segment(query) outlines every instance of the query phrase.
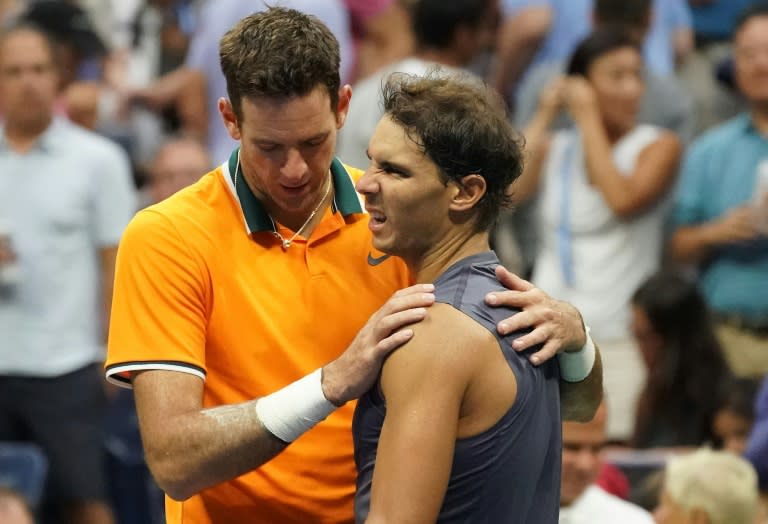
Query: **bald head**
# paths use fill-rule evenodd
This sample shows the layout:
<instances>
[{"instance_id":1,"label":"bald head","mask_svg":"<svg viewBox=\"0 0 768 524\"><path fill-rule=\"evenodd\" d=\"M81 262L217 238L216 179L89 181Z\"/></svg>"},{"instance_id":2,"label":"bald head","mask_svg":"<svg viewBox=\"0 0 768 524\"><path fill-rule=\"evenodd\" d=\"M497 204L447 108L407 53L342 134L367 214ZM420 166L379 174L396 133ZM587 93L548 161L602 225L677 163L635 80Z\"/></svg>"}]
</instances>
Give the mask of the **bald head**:
<instances>
[{"instance_id":1,"label":"bald head","mask_svg":"<svg viewBox=\"0 0 768 524\"><path fill-rule=\"evenodd\" d=\"M194 183L212 168L212 161L205 147L199 142L191 138L175 138L168 141L161 146L150 165L149 176L149 187L153 202L158 202L167 198L178 191Z\"/></svg>"}]
</instances>

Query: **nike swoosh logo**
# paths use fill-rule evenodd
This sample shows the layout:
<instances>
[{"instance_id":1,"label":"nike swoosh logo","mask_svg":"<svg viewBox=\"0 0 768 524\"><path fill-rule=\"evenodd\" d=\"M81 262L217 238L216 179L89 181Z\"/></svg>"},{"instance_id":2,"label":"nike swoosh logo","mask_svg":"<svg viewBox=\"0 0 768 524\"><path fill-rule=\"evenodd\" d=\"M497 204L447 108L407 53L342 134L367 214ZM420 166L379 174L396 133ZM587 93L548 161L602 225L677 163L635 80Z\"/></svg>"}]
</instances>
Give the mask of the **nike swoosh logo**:
<instances>
[{"instance_id":1,"label":"nike swoosh logo","mask_svg":"<svg viewBox=\"0 0 768 524\"><path fill-rule=\"evenodd\" d=\"M390 258L391 255L386 254L382 256L377 258L375 257L369 252L367 260L369 265L372 266L376 266L380 264L389 258Z\"/></svg>"}]
</instances>

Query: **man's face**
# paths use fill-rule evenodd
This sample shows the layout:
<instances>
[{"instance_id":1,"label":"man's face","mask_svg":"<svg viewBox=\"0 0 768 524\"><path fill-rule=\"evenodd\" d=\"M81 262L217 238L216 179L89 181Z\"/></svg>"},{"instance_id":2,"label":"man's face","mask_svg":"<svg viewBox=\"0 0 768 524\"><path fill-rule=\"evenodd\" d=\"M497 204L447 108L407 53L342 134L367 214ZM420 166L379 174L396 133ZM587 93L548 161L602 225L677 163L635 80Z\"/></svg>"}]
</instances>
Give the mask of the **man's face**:
<instances>
[{"instance_id":1,"label":"man's face","mask_svg":"<svg viewBox=\"0 0 768 524\"><path fill-rule=\"evenodd\" d=\"M735 73L737 85L748 100L754 103L768 103L768 16L758 16L745 23L735 35L734 44Z\"/></svg>"},{"instance_id":2,"label":"man's face","mask_svg":"<svg viewBox=\"0 0 768 524\"><path fill-rule=\"evenodd\" d=\"M597 479L601 466L600 452L606 441L605 429L606 419L605 408L601 405L592 421L585 423L563 422L563 441L561 491L561 506L569 506Z\"/></svg>"},{"instance_id":3,"label":"man's face","mask_svg":"<svg viewBox=\"0 0 768 524\"><path fill-rule=\"evenodd\" d=\"M56 96L58 79L54 66L50 48L42 35L30 30L19 30L8 35L0 46L0 100L6 122L23 126L43 123L51 117Z\"/></svg>"},{"instance_id":4,"label":"man's face","mask_svg":"<svg viewBox=\"0 0 768 524\"><path fill-rule=\"evenodd\" d=\"M437 165L422 152L402 127L385 115L380 121L369 143L368 154L372 161L365 174L358 182L357 190L366 197L366 208L370 215L369 227L373 234L373 243L376 248L386 253L398 255L408 260L420 260L433 246L435 239L444 238L451 227L448 217L451 198L457 188L454 183L445 184L441 179Z\"/></svg>"},{"instance_id":5,"label":"man's face","mask_svg":"<svg viewBox=\"0 0 768 524\"><path fill-rule=\"evenodd\" d=\"M318 87L306 96L281 99L263 98L242 100L242 119L236 120L228 101L220 101L220 108L229 133L232 138L241 142L241 176L245 176L256 195L265 205L270 213L282 220L293 219L303 220L310 214L317 204L320 197L319 192L325 189L335 149L337 132L343 125L351 94L349 87L341 88L337 111L332 111L329 96L324 87Z\"/></svg>"},{"instance_id":6,"label":"man's face","mask_svg":"<svg viewBox=\"0 0 768 524\"><path fill-rule=\"evenodd\" d=\"M661 494L659 504L653 513L653 517L656 524L693 524L688 512L686 511L670 497L668 492L664 489Z\"/></svg>"}]
</instances>

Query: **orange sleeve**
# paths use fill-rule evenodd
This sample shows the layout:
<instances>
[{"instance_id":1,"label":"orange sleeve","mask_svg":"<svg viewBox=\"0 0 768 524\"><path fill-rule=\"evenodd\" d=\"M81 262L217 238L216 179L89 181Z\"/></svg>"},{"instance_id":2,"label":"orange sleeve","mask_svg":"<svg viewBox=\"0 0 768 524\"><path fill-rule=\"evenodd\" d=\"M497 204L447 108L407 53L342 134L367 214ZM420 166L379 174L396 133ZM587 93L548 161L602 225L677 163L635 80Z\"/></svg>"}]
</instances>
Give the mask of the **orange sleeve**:
<instances>
[{"instance_id":1,"label":"orange sleeve","mask_svg":"<svg viewBox=\"0 0 768 524\"><path fill-rule=\"evenodd\" d=\"M107 378L121 385L130 386L131 372L148 369L172 369L205 377L205 344L210 284L202 257L191 249L168 218L159 212L149 209L138 213L128 226L121 240L118 251L106 366Z\"/></svg>"}]
</instances>

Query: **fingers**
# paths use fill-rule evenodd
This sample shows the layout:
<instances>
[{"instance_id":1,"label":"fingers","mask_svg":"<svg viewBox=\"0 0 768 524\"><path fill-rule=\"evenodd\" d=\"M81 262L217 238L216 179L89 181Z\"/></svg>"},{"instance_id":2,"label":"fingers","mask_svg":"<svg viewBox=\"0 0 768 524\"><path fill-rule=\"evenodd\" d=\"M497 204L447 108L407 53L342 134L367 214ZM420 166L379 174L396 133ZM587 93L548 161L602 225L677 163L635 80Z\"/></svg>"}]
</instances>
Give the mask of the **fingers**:
<instances>
[{"instance_id":1,"label":"fingers","mask_svg":"<svg viewBox=\"0 0 768 524\"><path fill-rule=\"evenodd\" d=\"M385 316L378 320L374 327L374 340L380 341L388 337L393 333L408 325L416 323L424 319L427 314L427 308L412 308L397 312Z\"/></svg>"},{"instance_id":2,"label":"fingers","mask_svg":"<svg viewBox=\"0 0 768 524\"><path fill-rule=\"evenodd\" d=\"M512 342L512 348L519 352L526 350L539 344L544 344L556 339L553 336L553 330L548 327L539 327L528 333L520 336Z\"/></svg>"},{"instance_id":3,"label":"fingers","mask_svg":"<svg viewBox=\"0 0 768 524\"><path fill-rule=\"evenodd\" d=\"M549 360L554 357L557 353L558 345L554 340L550 340L549 342L542 347L543 348L530 356L529 360L535 365L539 365Z\"/></svg>"},{"instance_id":4,"label":"fingers","mask_svg":"<svg viewBox=\"0 0 768 524\"><path fill-rule=\"evenodd\" d=\"M527 291L533 289L535 286L526 280L509 271L501 265L496 266L495 274L498 280L508 289L518 291Z\"/></svg>"},{"instance_id":5,"label":"fingers","mask_svg":"<svg viewBox=\"0 0 768 524\"><path fill-rule=\"evenodd\" d=\"M374 350L376 355L375 358L379 361L383 360L389 353L398 348L410 340L413 336L413 330L409 329L404 329L393 333L387 337L379 341Z\"/></svg>"},{"instance_id":6,"label":"fingers","mask_svg":"<svg viewBox=\"0 0 768 524\"><path fill-rule=\"evenodd\" d=\"M393 295L393 297L401 297L410 295L414 294L425 293L432 293L434 290L434 284L417 284L412 286L398 290Z\"/></svg>"},{"instance_id":7,"label":"fingers","mask_svg":"<svg viewBox=\"0 0 768 524\"><path fill-rule=\"evenodd\" d=\"M533 327L540 322L539 315L534 311L521 311L499 322L497 326L497 330L501 335L505 335Z\"/></svg>"}]
</instances>

